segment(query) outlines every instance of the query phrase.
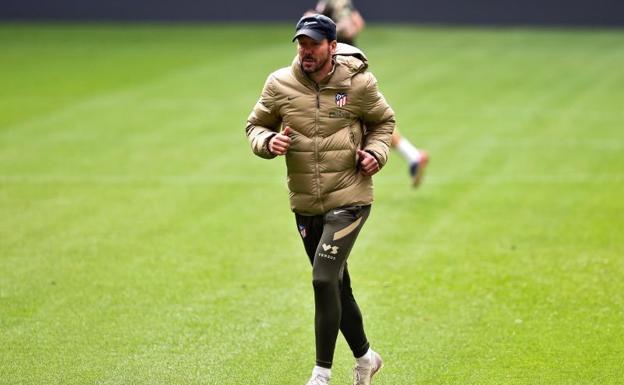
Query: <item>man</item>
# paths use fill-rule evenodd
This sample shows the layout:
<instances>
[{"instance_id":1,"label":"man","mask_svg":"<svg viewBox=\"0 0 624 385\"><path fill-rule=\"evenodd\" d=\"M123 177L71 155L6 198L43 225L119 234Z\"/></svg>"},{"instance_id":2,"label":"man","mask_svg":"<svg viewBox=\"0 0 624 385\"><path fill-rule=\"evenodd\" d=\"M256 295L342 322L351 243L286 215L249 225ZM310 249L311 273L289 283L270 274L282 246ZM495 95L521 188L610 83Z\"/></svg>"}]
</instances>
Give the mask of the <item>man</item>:
<instances>
[{"instance_id":1,"label":"man","mask_svg":"<svg viewBox=\"0 0 624 385\"><path fill-rule=\"evenodd\" d=\"M347 259L357 237L369 214L373 196L372 178L387 161L391 136L395 126L394 113L377 88L376 78L367 70L367 58L357 48L337 43L335 22L322 15L311 15L298 21L294 38L298 44L298 53L290 67L283 68L269 75L260 98L247 121L246 133L255 155L269 159L285 155L291 206L306 252L311 262L315 304L316 365L307 385L325 385L329 383L337 335L340 330L356 358L354 385L367 385L382 365L381 357L371 349L364 330L362 315L352 292Z\"/></svg>"},{"instance_id":2,"label":"man","mask_svg":"<svg viewBox=\"0 0 624 385\"><path fill-rule=\"evenodd\" d=\"M351 45L355 45L355 39L365 26L365 21L359 12L353 5L352 0L319 0L314 10L307 11L305 15L316 13L322 14L331 18L337 24L337 41ZM418 187L422 180L429 157L426 151L417 149L409 140L401 135L398 129L395 129L392 136L391 147L396 149L408 163L408 170L414 187Z\"/></svg>"}]
</instances>

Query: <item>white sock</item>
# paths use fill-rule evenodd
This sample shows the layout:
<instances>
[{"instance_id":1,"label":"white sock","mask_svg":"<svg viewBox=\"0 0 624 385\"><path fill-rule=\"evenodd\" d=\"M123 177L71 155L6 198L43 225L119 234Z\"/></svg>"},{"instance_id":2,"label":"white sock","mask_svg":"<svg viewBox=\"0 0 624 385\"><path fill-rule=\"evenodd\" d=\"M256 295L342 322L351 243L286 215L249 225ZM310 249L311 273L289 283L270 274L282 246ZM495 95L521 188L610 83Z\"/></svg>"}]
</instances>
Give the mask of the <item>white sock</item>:
<instances>
[{"instance_id":1,"label":"white sock","mask_svg":"<svg viewBox=\"0 0 624 385\"><path fill-rule=\"evenodd\" d=\"M372 350L369 346L369 348L365 354L363 356L356 358L356 363L360 366L365 366L370 365L370 364L372 360Z\"/></svg>"},{"instance_id":2,"label":"white sock","mask_svg":"<svg viewBox=\"0 0 624 385\"><path fill-rule=\"evenodd\" d=\"M398 145L396 146L398 150L408 163L420 162L421 158L421 154L419 150L412 145L408 140L402 137L399 141Z\"/></svg>"},{"instance_id":3,"label":"white sock","mask_svg":"<svg viewBox=\"0 0 624 385\"><path fill-rule=\"evenodd\" d=\"M328 379L331 377L331 369L326 368L318 366L313 367L312 376L318 375L319 374Z\"/></svg>"}]
</instances>

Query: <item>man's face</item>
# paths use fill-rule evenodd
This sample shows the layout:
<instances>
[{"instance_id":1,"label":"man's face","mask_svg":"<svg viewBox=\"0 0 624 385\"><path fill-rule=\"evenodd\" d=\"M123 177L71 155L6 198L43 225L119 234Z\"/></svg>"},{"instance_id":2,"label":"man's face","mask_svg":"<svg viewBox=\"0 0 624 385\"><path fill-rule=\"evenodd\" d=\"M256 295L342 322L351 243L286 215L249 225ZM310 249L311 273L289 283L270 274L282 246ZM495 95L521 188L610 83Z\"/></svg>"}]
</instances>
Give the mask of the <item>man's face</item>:
<instances>
[{"instance_id":1,"label":"man's face","mask_svg":"<svg viewBox=\"0 0 624 385\"><path fill-rule=\"evenodd\" d=\"M317 41L307 36L300 36L298 39L298 53L302 68L305 73L310 74L317 72L323 68L331 59L336 47L336 41L329 42L326 38L321 41Z\"/></svg>"}]
</instances>

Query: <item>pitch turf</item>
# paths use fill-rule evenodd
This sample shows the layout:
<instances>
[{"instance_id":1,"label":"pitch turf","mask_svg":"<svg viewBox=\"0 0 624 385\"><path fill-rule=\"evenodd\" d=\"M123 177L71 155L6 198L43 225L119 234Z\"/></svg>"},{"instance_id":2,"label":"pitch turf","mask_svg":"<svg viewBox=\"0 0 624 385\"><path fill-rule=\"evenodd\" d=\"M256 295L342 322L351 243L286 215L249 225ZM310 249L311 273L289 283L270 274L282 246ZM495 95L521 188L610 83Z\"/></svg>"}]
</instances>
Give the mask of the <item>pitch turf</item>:
<instances>
[{"instance_id":1,"label":"pitch turf","mask_svg":"<svg viewBox=\"0 0 624 385\"><path fill-rule=\"evenodd\" d=\"M309 268L287 201L282 160L266 161L252 156L242 128L268 73L290 62L294 52L290 26L38 25L3 24L0 33L0 384L259 384L282 385L304 384L313 364L313 310ZM370 340L387 362L375 385L450 384L621 384L624 378L624 32L620 30L429 28L371 26L360 41L406 136L431 153L432 161L421 190L410 190L405 163L396 152L376 179L376 203L350 259L355 292L363 310ZM352 360L342 337L337 346L333 385L349 383Z\"/></svg>"}]
</instances>

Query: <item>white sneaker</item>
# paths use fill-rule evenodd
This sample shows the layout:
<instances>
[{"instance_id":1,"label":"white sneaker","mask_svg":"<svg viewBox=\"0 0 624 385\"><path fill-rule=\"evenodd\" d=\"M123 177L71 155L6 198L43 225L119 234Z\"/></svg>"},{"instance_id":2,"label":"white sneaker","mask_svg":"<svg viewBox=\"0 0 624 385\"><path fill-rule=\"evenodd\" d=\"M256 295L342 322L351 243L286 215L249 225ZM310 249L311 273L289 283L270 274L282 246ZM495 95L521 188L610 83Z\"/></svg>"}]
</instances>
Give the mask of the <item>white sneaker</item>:
<instances>
[{"instance_id":1,"label":"white sneaker","mask_svg":"<svg viewBox=\"0 0 624 385\"><path fill-rule=\"evenodd\" d=\"M356 365L353 370L353 385L370 385L373 377L383 366L383 362L379 354L373 351L371 361L369 365L365 366Z\"/></svg>"},{"instance_id":2,"label":"white sneaker","mask_svg":"<svg viewBox=\"0 0 624 385\"><path fill-rule=\"evenodd\" d=\"M320 374L314 374L310 380L308 381L307 385L328 385L330 380L331 379Z\"/></svg>"}]
</instances>

